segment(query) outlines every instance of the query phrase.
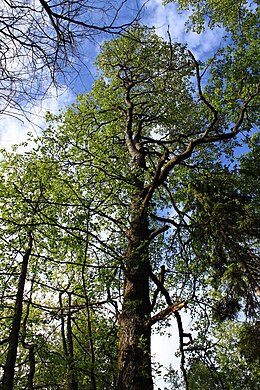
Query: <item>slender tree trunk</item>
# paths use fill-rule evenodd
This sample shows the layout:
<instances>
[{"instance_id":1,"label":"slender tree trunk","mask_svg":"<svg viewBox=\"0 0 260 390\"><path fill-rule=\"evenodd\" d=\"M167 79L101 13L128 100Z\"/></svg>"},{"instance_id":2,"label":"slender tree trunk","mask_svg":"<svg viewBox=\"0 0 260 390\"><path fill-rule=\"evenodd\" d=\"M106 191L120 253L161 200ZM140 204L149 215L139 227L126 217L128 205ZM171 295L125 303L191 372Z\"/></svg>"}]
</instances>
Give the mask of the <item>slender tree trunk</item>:
<instances>
[{"instance_id":1,"label":"slender tree trunk","mask_svg":"<svg viewBox=\"0 0 260 390\"><path fill-rule=\"evenodd\" d=\"M74 347L73 344L72 326L71 321L72 323L71 314L71 295L68 291L68 311L66 325L65 324L65 314L63 310L64 308L63 304L62 297L63 292L59 294L59 302L61 310L61 334L64 354L65 354L67 365L67 388L70 390L78 390L78 384L75 375Z\"/></svg>"},{"instance_id":2,"label":"slender tree trunk","mask_svg":"<svg viewBox=\"0 0 260 390\"><path fill-rule=\"evenodd\" d=\"M34 346L30 346L29 349L29 360L30 370L28 376L28 381L27 386L28 390L33 390L34 388L33 379L34 381L35 367L35 361Z\"/></svg>"},{"instance_id":3,"label":"slender tree trunk","mask_svg":"<svg viewBox=\"0 0 260 390\"><path fill-rule=\"evenodd\" d=\"M74 348L73 341L72 327L71 308L71 293L68 293L68 303L69 309L67 317L67 336L68 356L68 386L69 390L78 390L78 384L76 379L75 370Z\"/></svg>"},{"instance_id":4,"label":"slender tree trunk","mask_svg":"<svg viewBox=\"0 0 260 390\"><path fill-rule=\"evenodd\" d=\"M87 295L85 295L86 305L87 320L87 324L89 343L89 347L91 363L90 370L90 375L91 385L90 390L95 390L97 389L96 385L95 368L95 354L93 341L92 332L91 320L90 315L89 304Z\"/></svg>"},{"instance_id":5,"label":"slender tree trunk","mask_svg":"<svg viewBox=\"0 0 260 390\"><path fill-rule=\"evenodd\" d=\"M28 390L33 390L34 388L34 378L36 366L35 355L34 351L35 347L36 346L32 343L30 344L26 342L26 330L28 318L29 318L30 306L32 303L32 296L33 282L31 286L31 291L29 301L27 305L27 309L24 317L21 332L21 338L22 344L25 349L29 351L29 371L28 375L27 386Z\"/></svg>"},{"instance_id":6,"label":"slender tree trunk","mask_svg":"<svg viewBox=\"0 0 260 390\"><path fill-rule=\"evenodd\" d=\"M88 250L89 236L89 212L88 210L87 225L87 230L86 243L85 250L84 261L82 269L82 277L84 296L85 298L86 312L87 329L88 333L88 340L90 356L90 389L88 390L96 390L97 388L96 382L95 367L95 352L92 333L91 317L90 314L89 301L85 276L86 262Z\"/></svg>"},{"instance_id":7,"label":"slender tree trunk","mask_svg":"<svg viewBox=\"0 0 260 390\"><path fill-rule=\"evenodd\" d=\"M30 232L28 235L28 246L23 257L22 265L18 283L14 313L13 319L12 326L9 338L9 344L2 382L2 390L13 390L14 375L18 344L19 334L23 309L23 299L24 289L26 278L28 265L31 252L32 248L32 242L33 240Z\"/></svg>"},{"instance_id":8,"label":"slender tree trunk","mask_svg":"<svg viewBox=\"0 0 260 390\"><path fill-rule=\"evenodd\" d=\"M148 241L149 234L147 213L142 206L141 188L133 195L131 206L131 226L128 238L128 247L126 259L124 298L123 306L119 321L120 325L119 352L119 372L117 386L117 390L149 390L153 388L151 369L151 353L150 348L151 328L146 324L151 312L151 306L149 298L149 274Z\"/></svg>"}]
</instances>

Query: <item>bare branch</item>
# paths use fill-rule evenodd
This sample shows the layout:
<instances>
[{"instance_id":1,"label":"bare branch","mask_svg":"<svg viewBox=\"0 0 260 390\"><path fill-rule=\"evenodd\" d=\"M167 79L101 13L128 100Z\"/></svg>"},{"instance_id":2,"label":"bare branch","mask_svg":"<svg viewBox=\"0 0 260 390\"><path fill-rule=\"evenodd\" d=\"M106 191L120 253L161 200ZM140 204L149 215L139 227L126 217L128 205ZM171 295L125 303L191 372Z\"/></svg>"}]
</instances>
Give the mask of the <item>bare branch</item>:
<instances>
[{"instance_id":1,"label":"bare branch","mask_svg":"<svg viewBox=\"0 0 260 390\"><path fill-rule=\"evenodd\" d=\"M171 227L167 225L164 226L156 230L151 233L148 239L151 240L158 236L160 234L166 231Z\"/></svg>"},{"instance_id":2,"label":"bare branch","mask_svg":"<svg viewBox=\"0 0 260 390\"><path fill-rule=\"evenodd\" d=\"M101 3L97 0L90 2L86 0L64 0L60 2L41 0L30 2L19 0L8 1L0 0L1 19L0 38L0 114L11 114L16 117L23 117L23 111L37 99L42 98L51 86L65 85L71 82L73 71L73 79L78 75L82 66L86 66L82 61L82 57L86 55L86 50L81 51L81 46L88 41L93 42L98 34L123 34L127 28L139 19L143 7L129 10L127 0L116 3L110 0ZM129 15L122 24L117 22L122 19L122 14Z\"/></svg>"},{"instance_id":3,"label":"bare branch","mask_svg":"<svg viewBox=\"0 0 260 390\"><path fill-rule=\"evenodd\" d=\"M152 317L151 318L147 323L147 325L152 325L158 322L159 321L164 320L170 316L171 314L175 313L187 305L187 301L182 301L182 302L174 304L161 311Z\"/></svg>"}]
</instances>

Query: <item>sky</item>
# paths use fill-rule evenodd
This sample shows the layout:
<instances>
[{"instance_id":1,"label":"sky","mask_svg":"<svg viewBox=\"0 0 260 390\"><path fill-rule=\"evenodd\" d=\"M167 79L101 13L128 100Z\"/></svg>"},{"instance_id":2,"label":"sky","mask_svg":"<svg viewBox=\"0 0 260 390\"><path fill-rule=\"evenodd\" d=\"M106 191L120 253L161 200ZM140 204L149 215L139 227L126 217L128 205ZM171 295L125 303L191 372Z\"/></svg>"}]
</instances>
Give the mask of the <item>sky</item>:
<instances>
[{"instance_id":1,"label":"sky","mask_svg":"<svg viewBox=\"0 0 260 390\"><path fill-rule=\"evenodd\" d=\"M19 119L9 116L2 116L0 120L0 146L10 150L13 144L18 144L27 140L27 133L31 132L36 135L40 133L45 124L44 116L46 111L56 112L60 109L65 107L75 101L77 94L87 92L91 87L96 71L93 64L93 60L98 52L99 44L103 38L99 37L96 44L88 42L82 45L83 55L83 62L78 75L75 79L71 78L71 81L68 86L63 85L58 91L54 87L48 91L48 96L29 107L28 120L23 117ZM164 7L159 0L149 0L144 11L143 23L149 26L155 26L158 34L167 39L167 30L169 30L171 36L171 40L186 43L197 59L204 59L210 56L222 45L222 30L215 31L207 30L203 34L199 35L190 31L185 34L185 22L188 16L187 12L181 15L178 12L175 4L170 4ZM168 365L171 361L176 369L179 364L179 360L173 357L178 347L178 341L177 337L170 337L166 334L162 336L157 335L153 337L152 352L162 365ZM160 387L163 388L164 382L158 378L155 379L155 389ZM172 323L171 332L177 334L177 328L173 318ZM189 318L185 315L184 327L188 327L189 323ZM32 147L29 144L27 148Z\"/></svg>"}]
</instances>

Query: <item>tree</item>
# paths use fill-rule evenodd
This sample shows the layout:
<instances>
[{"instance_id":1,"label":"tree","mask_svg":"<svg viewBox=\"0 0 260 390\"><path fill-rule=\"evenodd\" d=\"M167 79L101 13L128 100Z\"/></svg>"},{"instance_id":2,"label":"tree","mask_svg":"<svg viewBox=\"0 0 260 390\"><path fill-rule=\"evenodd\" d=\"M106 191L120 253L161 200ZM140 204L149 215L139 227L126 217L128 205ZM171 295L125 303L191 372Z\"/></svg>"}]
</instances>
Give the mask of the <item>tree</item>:
<instances>
[{"instance_id":1,"label":"tree","mask_svg":"<svg viewBox=\"0 0 260 390\"><path fill-rule=\"evenodd\" d=\"M66 75L66 83L70 82L68 75L73 67L73 79L82 64L82 55L80 46L94 41L98 34L121 34L130 25L138 19L140 10L130 11L125 1L117 3L113 1L104 3L97 1L90 2L83 0L72 1L70 0L56 1L34 0L36 1L17 0L13 1L1 0L0 4L1 10L1 23L0 36L1 48L0 55L1 61L0 94L1 103L0 114L6 114L20 116L21 112L26 113L25 103L29 103L34 99L43 97L51 84L59 84ZM134 15L122 22L122 16L127 14Z\"/></svg>"},{"instance_id":2,"label":"tree","mask_svg":"<svg viewBox=\"0 0 260 390\"><path fill-rule=\"evenodd\" d=\"M226 322L216 329L214 336L219 340L213 349L209 347L204 350L198 350L196 355L190 356L189 363L190 365L188 374L189 382L189 386L191 390L199 389L212 390L217 388L224 389L254 389L258 387L260 380L258 367L259 365L259 325L246 323L242 324L235 324L231 322ZM251 340L249 351L252 347L253 354L249 360L245 355L245 335L248 342L253 333L255 333ZM172 388L183 388L180 382Z\"/></svg>"},{"instance_id":3,"label":"tree","mask_svg":"<svg viewBox=\"0 0 260 390\"><path fill-rule=\"evenodd\" d=\"M217 302L213 292L225 289L227 278L220 278L217 288L210 274L219 255L211 252L216 237L214 229L223 227L216 218L220 215L242 249L246 252L249 240L255 238L252 230L243 238L236 236L236 230L247 207L236 208L233 224L230 228L229 211L237 203L228 197L234 188L227 186L225 198L221 199L221 186L218 180L216 193L201 189L209 175L214 173L215 160L223 157L224 153L231 155L238 134L251 128L255 118L254 104L258 96L257 85L243 85L235 78L223 81L220 102L215 99L220 72L213 72L214 80L203 92L203 67L184 46L163 41L152 30L135 25L124 35L104 44L97 59L100 75L89 93L79 97L76 103L58 115L49 115L49 126L38 139L36 149L28 154L24 172L29 195L31 179L36 172L37 182L32 182L41 201L36 211L36 221L28 221L27 228L33 228L37 233L39 244L37 256L44 261L46 280L52 280L60 299L58 316L64 349L70 374L66 382L75 385L74 366L74 349L71 341L78 342L82 327L78 322L79 298L85 309L95 305L104 310L111 309L108 321L113 336L115 315L118 319L119 331L118 345L113 339L113 344L118 350L117 385L110 381L110 386L122 390L149 389L153 388L150 343L152 325L166 321L171 314L176 316L179 332L181 364L185 385L189 389L188 376L185 364L185 346L192 343L191 335L184 331L180 311L185 305L195 309ZM92 388L97 377L97 356L101 356L92 330L87 332L92 353L90 361ZM226 273L231 281L236 280L232 267L237 261L237 251L232 248L233 242L228 238L223 249L227 254L223 261L224 266L232 265L231 272ZM19 187L19 193L27 205L33 206L36 199L25 197L25 187ZM248 271L243 282L246 287L254 288L255 280ZM223 103L225 96L232 104L232 110ZM235 291L236 296L244 296L245 288ZM52 262L57 262L59 268L54 275ZM219 177L230 180L224 169ZM221 208L211 211L212 202ZM48 305L50 312L55 314L55 306ZM115 368L109 361L104 369ZM73 322L80 333L70 328ZM235 191L240 206L244 204ZM42 278L42 271L37 273L40 282ZM101 319L106 316L97 312ZM65 295L67 304L63 309ZM216 70L220 62L216 59ZM4 222L10 222L5 215ZM74 301L69 301L72 293Z\"/></svg>"}]
</instances>

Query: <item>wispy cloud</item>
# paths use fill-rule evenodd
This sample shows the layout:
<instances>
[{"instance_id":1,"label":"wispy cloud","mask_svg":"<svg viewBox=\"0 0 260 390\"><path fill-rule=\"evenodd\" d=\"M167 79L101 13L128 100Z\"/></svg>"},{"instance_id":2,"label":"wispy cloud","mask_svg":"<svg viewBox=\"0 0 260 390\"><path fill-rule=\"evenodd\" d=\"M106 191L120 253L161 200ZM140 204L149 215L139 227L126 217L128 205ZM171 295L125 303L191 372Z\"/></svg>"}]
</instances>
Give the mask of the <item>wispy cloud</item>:
<instances>
[{"instance_id":1,"label":"wispy cloud","mask_svg":"<svg viewBox=\"0 0 260 390\"><path fill-rule=\"evenodd\" d=\"M47 111L56 112L60 109L72 103L75 99L75 95L69 89L65 88L58 91L53 87L48 92L48 96L36 103L27 113L23 119L17 119L16 117L8 116L1 119L0 126L0 147L9 150L11 150L13 144L19 145L21 143L26 141L28 132L34 133L35 135L39 134L45 125L45 116ZM26 107L24 107L24 112L26 112Z\"/></svg>"},{"instance_id":2,"label":"wispy cloud","mask_svg":"<svg viewBox=\"0 0 260 390\"><path fill-rule=\"evenodd\" d=\"M177 8L177 4L173 3L163 6L161 0L150 0L147 4L145 18L144 20L145 24L156 27L156 30L159 35L167 39L167 31L169 31L171 36L172 41L186 43L195 56L197 58L202 60L210 56L219 48L223 41L223 30L219 29L214 29L214 32L207 27L203 33L199 34L192 31L186 31L186 23L190 14L190 11L184 11L180 13Z\"/></svg>"}]
</instances>

